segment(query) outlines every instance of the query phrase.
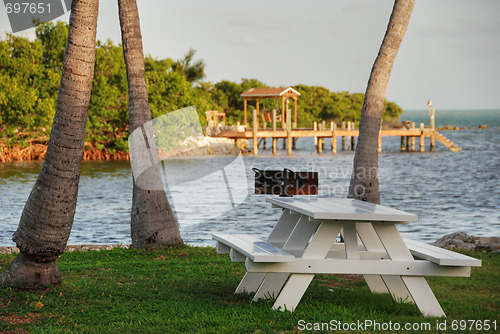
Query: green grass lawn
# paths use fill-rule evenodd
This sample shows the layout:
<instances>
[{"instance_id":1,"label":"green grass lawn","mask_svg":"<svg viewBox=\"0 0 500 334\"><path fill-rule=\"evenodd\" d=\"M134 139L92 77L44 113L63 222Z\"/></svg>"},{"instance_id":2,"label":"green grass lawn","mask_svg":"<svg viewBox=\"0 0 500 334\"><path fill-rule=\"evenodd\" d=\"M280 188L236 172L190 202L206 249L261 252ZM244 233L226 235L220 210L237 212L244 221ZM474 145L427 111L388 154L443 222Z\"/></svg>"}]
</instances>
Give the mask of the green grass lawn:
<instances>
[{"instance_id":1,"label":"green grass lawn","mask_svg":"<svg viewBox=\"0 0 500 334\"><path fill-rule=\"evenodd\" d=\"M150 251L124 250L77 252L65 253L58 261L64 280L61 286L38 292L22 292L0 286L0 333L295 333L308 332L331 333L340 322L344 324L371 322L380 326L380 330L372 326L343 332L350 333L386 333L398 331L383 330L397 325L430 326L430 330L420 331L427 333L454 332L451 328L472 325L474 329L456 332L473 333L479 332L475 326L484 325L488 319L491 327L496 320L496 330L480 331L484 333L500 332L500 255L485 253L468 254L483 260L482 268L473 268L471 278L428 278L429 282L448 318L444 319L424 318L413 304L396 304L388 294L372 294L360 276L350 275L317 275L294 313L272 311L272 301L251 302L252 296L247 294L233 295L234 291L245 272L244 263L231 263L228 256L217 255L213 248L183 246L169 249ZM0 272L10 263L15 255L0 255ZM437 330L437 322L443 326L445 319L447 331ZM321 330L314 330L315 326L323 326ZM417 331L400 330L408 333ZM472 320L482 320L472 324Z\"/></svg>"}]
</instances>

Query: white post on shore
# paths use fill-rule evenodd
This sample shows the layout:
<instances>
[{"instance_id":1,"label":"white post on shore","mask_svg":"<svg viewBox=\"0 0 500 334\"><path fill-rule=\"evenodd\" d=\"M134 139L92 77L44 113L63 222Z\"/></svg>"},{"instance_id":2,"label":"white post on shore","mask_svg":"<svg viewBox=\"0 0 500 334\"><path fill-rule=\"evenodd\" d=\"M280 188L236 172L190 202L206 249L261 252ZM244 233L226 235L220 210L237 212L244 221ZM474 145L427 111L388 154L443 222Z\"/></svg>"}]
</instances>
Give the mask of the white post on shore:
<instances>
[{"instance_id":1,"label":"white post on shore","mask_svg":"<svg viewBox=\"0 0 500 334\"><path fill-rule=\"evenodd\" d=\"M432 102L429 98L428 103L429 108L430 122L430 126L432 130L435 130L435 111L432 107Z\"/></svg>"}]
</instances>

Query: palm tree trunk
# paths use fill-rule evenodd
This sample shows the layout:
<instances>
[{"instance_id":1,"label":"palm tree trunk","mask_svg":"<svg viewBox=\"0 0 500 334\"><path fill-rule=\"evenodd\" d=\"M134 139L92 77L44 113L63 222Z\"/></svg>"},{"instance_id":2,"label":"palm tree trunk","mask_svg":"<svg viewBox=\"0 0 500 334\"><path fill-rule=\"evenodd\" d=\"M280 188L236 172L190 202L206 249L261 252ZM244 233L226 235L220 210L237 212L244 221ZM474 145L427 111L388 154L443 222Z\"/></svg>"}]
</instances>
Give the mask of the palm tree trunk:
<instances>
[{"instance_id":1,"label":"palm tree trunk","mask_svg":"<svg viewBox=\"0 0 500 334\"><path fill-rule=\"evenodd\" d=\"M392 68L408 25L415 0L396 0L393 9L391 17L378 55L373 66L367 87L360 122L358 143L356 148L353 166L353 173L350 184L348 197L379 204L380 198L378 172L378 140L381 124L381 117L383 110L386 90Z\"/></svg>"},{"instance_id":2,"label":"palm tree trunk","mask_svg":"<svg viewBox=\"0 0 500 334\"><path fill-rule=\"evenodd\" d=\"M0 280L3 285L24 288L33 288L61 283L61 274L56 263L58 256L64 252L71 230L76 206L79 180L85 135L86 124L94 72L98 0L73 0L68 39L54 121L45 159L40 173L23 210L18 228L13 238L21 252L3 273Z\"/></svg>"},{"instance_id":3,"label":"palm tree trunk","mask_svg":"<svg viewBox=\"0 0 500 334\"><path fill-rule=\"evenodd\" d=\"M131 218L131 227L132 247L137 249L161 247L183 243L176 218L163 190L145 189L138 186L134 179ZM144 60L140 22L136 0L118 0L121 30L129 93L129 117L130 133L152 120L148 99L146 83ZM150 168L146 176L152 184L161 184L162 180L158 168Z\"/></svg>"}]
</instances>

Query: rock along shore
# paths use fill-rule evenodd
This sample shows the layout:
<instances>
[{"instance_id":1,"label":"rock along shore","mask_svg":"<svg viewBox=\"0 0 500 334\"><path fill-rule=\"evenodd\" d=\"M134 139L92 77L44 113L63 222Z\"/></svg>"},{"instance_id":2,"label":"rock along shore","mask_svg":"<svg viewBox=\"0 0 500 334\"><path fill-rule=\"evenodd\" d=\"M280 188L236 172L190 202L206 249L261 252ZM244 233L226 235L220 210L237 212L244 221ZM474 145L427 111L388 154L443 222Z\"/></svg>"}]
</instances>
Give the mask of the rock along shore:
<instances>
[{"instance_id":1,"label":"rock along shore","mask_svg":"<svg viewBox=\"0 0 500 334\"><path fill-rule=\"evenodd\" d=\"M463 232L455 232L444 236L432 244L442 248L453 250L488 251L498 253L500 252L500 237L479 237L471 236ZM66 252L82 251L93 251L110 250L118 248L126 249L130 248L130 244L114 244L104 245L84 244L82 245L68 245L66 248ZM0 254L6 254L19 253L19 249L14 246L9 247L0 247Z\"/></svg>"},{"instance_id":2,"label":"rock along shore","mask_svg":"<svg viewBox=\"0 0 500 334\"><path fill-rule=\"evenodd\" d=\"M111 244L107 245L87 244L81 245L67 245L65 252L84 251L93 251L110 250L118 248L127 249L131 246L127 244ZM0 254L6 254L19 253L19 249L14 246L9 247L0 247Z\"/></svg>"},{"instance_id":3,"label":"rock along shore","mask_svg":"<svg viewBox=\"0 0 500 334\"><path fill-rule=\"evenodd\" d=\"M464 250L479 251L481 250L493 252L500 252L500 237L479 237L471 236L463 232L456 232L444 236L438 240L434 244L435 246L447 249L454 250Z\"/></svg>"}]
</instances>

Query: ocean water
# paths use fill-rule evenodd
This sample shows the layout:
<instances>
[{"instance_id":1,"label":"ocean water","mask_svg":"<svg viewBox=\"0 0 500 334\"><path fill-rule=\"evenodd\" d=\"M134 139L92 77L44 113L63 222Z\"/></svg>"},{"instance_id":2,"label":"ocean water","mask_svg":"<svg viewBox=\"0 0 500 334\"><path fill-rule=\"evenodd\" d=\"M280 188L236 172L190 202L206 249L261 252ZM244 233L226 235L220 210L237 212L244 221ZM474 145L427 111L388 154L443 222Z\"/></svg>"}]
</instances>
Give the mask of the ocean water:
<instances>
[{"instance_id":1,"label":"ocean water","mask_svg":"<svg viewBox=\"0 0 500 334\"><path fill-rule=\"evenodd\" d=\"M435 113L437 127L442 127L448 125L471 128L476 128L481 125L487 125L491 127L500 127L500 110L436 110ZM405 111L401 118L402 121L410 120L418 124L423 123L427 126L430 126L429 110L413 110L409 111Z\"/></svg>"},{"instance_id":2,"label":"ocean water","mask_svg":"<svg viewBox=\"0 0 500 334\"><path fill-rule=\"evenodd\" d=\"M399 153L400 138L383 138L383 151L379 157L380 190L382 204L419 215L419 222L397 227L405 237L428 242L434 241L446 234L461 231L478 236L500 236L500 110L494 111L437 111L437 127L449 124L469 128L461 131L443 131L442 133L462 148L462 152L451 152L436 142L436 152L412 153ZM259 157L243 156L244 174L233 181L247 188L243 201L232 209L219 204L223 194L219 192L205 192L217 182L206 178L199 182L192 182L183 189L186 201L177 204L181 234L185 242L195 245L215 245L211 238L212 233L249 233L264 238L269 234L280 214L280 209L273 209L263 196L253 194L254 173L251 168L266 169L278 169L289 168L296 171L315 171L319 173L319 196L346 198L352 167L353 151L341 152L332 156L328 142L322 155L315 153L312 139L301 138L297 144L297 149L290 158L283 149L274 157L269 150L259 150ZM132 189L131 185L132 175L129 161L115 162L83 162L77 210L69 244L103 244L130 243L130 212ZM14 245L11 238L17 227L23 207L41 167L41 162L0 163L0 245L9 246ZM404 114L401 120L409 119L416 122L426 122L427 111L413 111ZM202 158L202 164L220 164L217 157ZM204 200L196 200L195 194L211 194ZM476 128L482 124L490 125L490 129L482 130ZM180 215L183 210L188 211L190 215Z\"/></svg>"}]
</instances>

